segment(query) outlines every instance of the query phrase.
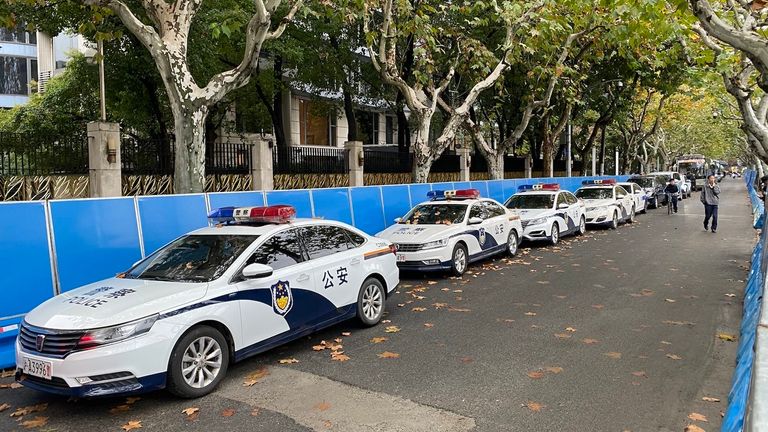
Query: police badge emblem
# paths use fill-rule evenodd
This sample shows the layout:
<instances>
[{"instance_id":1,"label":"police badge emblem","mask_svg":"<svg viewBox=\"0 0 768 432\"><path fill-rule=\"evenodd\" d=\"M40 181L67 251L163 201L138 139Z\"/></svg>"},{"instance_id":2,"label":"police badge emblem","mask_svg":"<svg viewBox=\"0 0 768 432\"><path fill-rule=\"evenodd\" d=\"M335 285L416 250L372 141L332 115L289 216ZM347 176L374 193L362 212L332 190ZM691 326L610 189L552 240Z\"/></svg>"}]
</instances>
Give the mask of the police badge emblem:
<instances>
[{"instance_id":1,"label":"police badge emblem","mask_svg":"<svg viewBox=\"0 0 768 432\"><path fill-rule=\"evenodd\" d=\"M486 232L484 228L479 228L479 237L478 235L479 242L481 246L484 245L486 238Z\"/></svg>"},{"instance_id":2,"label":"police badge emblem","mask_svg":"<svg viewBox=\"0 0 768 432\"><path fill-rule=\"evenodd\" d=\"M274 312L282 316L286 315L290 310L293 304L293 299L291 290L288 281L279 281L270 287L272 298L272 304Z\"/></svg>"}]
</instances>

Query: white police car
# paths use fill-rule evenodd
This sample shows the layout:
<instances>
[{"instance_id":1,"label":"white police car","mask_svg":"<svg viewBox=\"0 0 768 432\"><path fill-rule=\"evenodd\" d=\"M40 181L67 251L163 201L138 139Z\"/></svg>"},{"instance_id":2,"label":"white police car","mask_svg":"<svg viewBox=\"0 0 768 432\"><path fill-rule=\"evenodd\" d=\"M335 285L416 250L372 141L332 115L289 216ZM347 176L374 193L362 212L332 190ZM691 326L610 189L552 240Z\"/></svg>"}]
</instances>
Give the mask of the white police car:
<instances>
[{"instance_id":1,"label":"white police car","mask_svg":"<svg viewBox=\"0 0 768 432\"><path fill-rule=\"evenodd\" d=\"M616 183L620 186L627 192L631 195L634 200L636 212L646 213L647 200L648 198L645 190L641 186L630 179L630 181Z\"/></svg>"},{"instance_id":2,"label":"white police car","mask_svg":"<svg viewBox=\"0 0 768 432\"><path fill-rule=\"evenodd\" d=\"M519 217L508 212L506 208L496 201L491 199L479 198L479 191L475 189L432 191L427 194L431 200L417 205L405 216L396 220L395 224L376 235L397 244L397 265L404 270L429 271L450 270L456 275L460 276L466 271L469 263L496 254L506 252L512 256L516 253L521 238L522 228Z\"/></svg>"},{"instance_id":3,"label":"white police car","mask_svg":"<svg viewBox=\"0 0 768 432\"><path fill-rule=\"evenodd\" d=\"M339 222L320 220L294 220L295 210L287 205L249 208L220 208L208 216L220 224L200 229L176 239L116 277L87 285L48 300L24 316L16 346L17 380L27 387L47 392L78 397L139 393L165 387L180 397L199 397L212 391L224 377L229 364L355 316L366 325L378 324L384 312L387 298L399 282L394 245Z\"/></svg>"},{"instance_id":4,"label":"white police car","mask_svg":"<svg viewBox=\"0 0 768 432\"><path fill-rule=\"evenodd\" d=\"M617 182L611 178L606 180L589 180L581 182L583 186L575 192L576 197L584 201L586 208L586 220L587 224L599 225L606 225L615 230L620 222L634 223L636 208L634 198L623 188L615 183Z\"/></svg>"},{"instance_id":5,"label":"white police car","mask_svg":"<svg viewBox=\"0 0 768 432\"><path fill-rule=\"evenodd\" d=\"M523 229L523 239L531 241L546 240L555 246L563 235L576 234L580 235L586 233L586 226L585 205L570 192L561 190L559 184L538 184L534 185L523 185L518 188L519 192L510 197L504 205L514 213L520 216Z\"/></svg>"}]
</instances>

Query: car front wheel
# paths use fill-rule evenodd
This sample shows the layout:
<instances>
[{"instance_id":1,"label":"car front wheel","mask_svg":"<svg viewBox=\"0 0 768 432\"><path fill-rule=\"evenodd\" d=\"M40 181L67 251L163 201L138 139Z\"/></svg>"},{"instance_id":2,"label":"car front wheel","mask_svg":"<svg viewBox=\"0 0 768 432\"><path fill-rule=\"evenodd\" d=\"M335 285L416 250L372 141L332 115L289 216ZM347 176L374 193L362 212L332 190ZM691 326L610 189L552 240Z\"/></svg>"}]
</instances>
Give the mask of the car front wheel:
<instances>
[{"instance_id":1,"label":"car front wheel","mask_svg":"<svg viewBox=\"0 0 768 432\"><path fill-rule=\"evenodd\" d=\"M557 245L559 241L559 227L558 223L554 223L551 228L551 233L549 239L550 244L555 245Z\"/></svg>"},{"instance_id":2,"label":"car front wheel","mask_svg":"<svg viewBox=\"0 0 768 432\"><path fill-rule=\"evenodd\" d=\"M508 238L507 247L507 252L509 256L515 256L517 252L519 242L517 234L514 230L510 230Z\"/></svg>"},{"instance_id":3,"label":"car front wheel","mask_svg":"<svg viewBox=\"0 0 768 432\"><path fill-rule=\"evenodd\" d=\"M627 222L630 223L634 223L635 219L636 211L634 205L631 209Z\"/></svg>"},{"instance_id":4,"label":"car front wheel","mask_svg":"<svg viewBox=\"0 0 768 432\"><path fill-rule=\"evenodd\" d=\"M213 391L226 374L229 361L229 349L226 339L221 332L211 326L199 326L194 328L182 337L173 349L169 364L167 389L174 395L185 398L195 398L203 396Z\"/></svg>"},{"instance_id":5,"label":"car front wheel","mask_svg":"<svg viewBox=\"0 0 768 432\"><path fill-rule=\"evenodd\" d=\"M467 269L468 264L468 260L467 249L463 244L459 243L454 248L452 255L452 268L451 266L452 273L456 276L462 276Z\"/></svg>"},{"instance_id":6,"label":"car front wheel","mask_svg":"<svg viewBox=\"0 0 768 432\"><path fill-rule=\"evenodd\" d=\"M362 285L358 296L357 309L358 318L365 326L372 326L378 324L382 317L385 309L386 297L385 290L381 281L373 277L369 277Z\"/></svg>"},{"instance_id":7,"label":"car front wheel","mask_svg":"<svg viewBox=\"0 0 768 432\"><path fill-rule=\"evenodd\" d=\"M619 224L618 212L614 212L613 215L612 220L610 224L610 228L613 229L617 229Z\"/></svg>"},{"instance_id":8,"label":"car front wheel","mask_svg":"<svg viewBox=\"0 0 768 432\"><path fill-rule=\"evenodd\" d=\"M586 232L586 220L585 216L582 216L580 219L577 235L584 235Z\"/></svg>"}]
</instances>

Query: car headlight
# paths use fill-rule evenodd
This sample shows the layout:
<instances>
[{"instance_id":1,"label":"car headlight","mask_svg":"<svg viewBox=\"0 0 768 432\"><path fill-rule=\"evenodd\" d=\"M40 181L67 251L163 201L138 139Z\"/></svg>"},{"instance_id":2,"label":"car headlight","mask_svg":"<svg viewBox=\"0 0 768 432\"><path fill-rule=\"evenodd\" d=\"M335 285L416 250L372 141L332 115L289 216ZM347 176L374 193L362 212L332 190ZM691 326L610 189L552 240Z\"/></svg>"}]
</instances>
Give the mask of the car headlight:
<instances>
[{"instance_id":1,"label":"car headlight","mask_svg":"<svg viewBox=\"0 0 768 432\"><path fill-rule=\"evenodd\" d=\"M541 217L543 218L532 219L534 220L529 221L529 225L536 225L546 223L547 219L546 217Z\"/></svg>"},{"instance_id":2,"label":"car headlight","mask_svg":"<svg viewBox=\"0 0 768 432\"><path fill-rule=\"evenodd\" d=\"M87 331L78 341L77 348L86 349L117 342L148 332L158 318L157 314L152 316L116 326L97 329Z\"/></svg>"},{"instance_id":3,"label":"car headlight","mask_svg":"<svg viewBox=\"0 0 768 432\"><path fill-rule=\"evenodd\" d=\"M447 245L448 243L448 239L439 239L441 240L433 241L422 244L421 249L421 250L434 249L443 247Z\"/></svg>"}]
</instances>

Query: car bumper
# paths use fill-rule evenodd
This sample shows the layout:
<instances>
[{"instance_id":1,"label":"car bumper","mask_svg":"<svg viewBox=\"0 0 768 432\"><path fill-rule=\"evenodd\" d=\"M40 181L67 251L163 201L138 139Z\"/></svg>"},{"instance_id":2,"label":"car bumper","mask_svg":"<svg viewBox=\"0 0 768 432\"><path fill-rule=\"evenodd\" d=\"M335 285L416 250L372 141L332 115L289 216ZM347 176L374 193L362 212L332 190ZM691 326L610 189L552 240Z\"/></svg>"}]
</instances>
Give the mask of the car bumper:
<instances>
[{"instance_id":1,"label":"car bumper","mask_svg":"<svg viewBox=\"0 0 768 432\"><path fill-rule=\"evenodd\" d=\"M528 241L534 241L547 240L549 237L548 230L549 228L547 222L542 224L532 225L528 225L524 228L522 238Z\"/></svg>"},{"instance_id":2,"label":"car bumper","mask_svg":"<svg viewBox=\"0 0 768 432\"><path fill-rule=\"evenodd\" d=\"M586 212L586 223L592 225L596 225L611 224L612 220L609 212L605 210L598 211Z\"/></svg>"},{"instance_id":3,"label":"car bumper","mask_svg":"<svg viewBox=\"0 0 768 432\"><path fill-rule=\"evenodd\" d=\"M156 336L150 333L124 341L88 350L72 352L64 358L54 358L25 351L16 341L16 380L26 387L49 393L74 397L89 397L145 393L165 387L167 367L172 343L169 339ZM40 378L25 374L21 369L24 357L51 363L52 379Z\"/></svg>"}]
</instances>

